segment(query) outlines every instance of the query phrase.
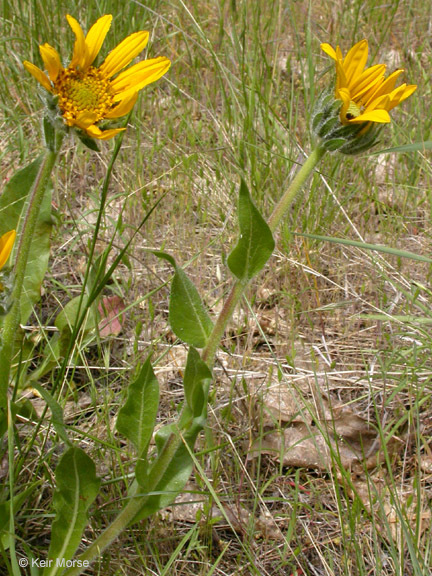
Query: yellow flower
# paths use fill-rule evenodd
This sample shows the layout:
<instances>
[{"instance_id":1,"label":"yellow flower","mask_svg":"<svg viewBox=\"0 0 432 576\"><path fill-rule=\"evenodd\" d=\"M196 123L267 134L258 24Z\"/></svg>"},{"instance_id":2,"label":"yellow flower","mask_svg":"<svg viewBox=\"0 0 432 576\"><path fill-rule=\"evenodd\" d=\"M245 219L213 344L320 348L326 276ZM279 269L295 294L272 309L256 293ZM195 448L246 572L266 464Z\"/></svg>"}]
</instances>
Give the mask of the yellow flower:
<instances>
[{"instance_id":1,"label":"yellow flower","mask_svg":"<svg viewBox=\"0 0 432 576\"><path fill-rule=\"evenodd\" d=\"M395 89L396 80L404 70L397 70L385 78L386 65L378 64L365 69L368 56L368 40L362 40L353 46L344 58L338 45L335 51L332 46L326 43L321 44L321 49L335 61L336 69L336 83L335 98L342 101L340 116L342 124L356 124L373 122L378 123L390 123L389 111L411 95L416 90L417 86L403 84Z\"/></svg>"},{"instance_id":2,"label":"yellow flower","mask_svg":"<svg viewBox=\"0 0 432 576\"><path fill-rule=\"evenodd\" d=\"M101 130L96 124L103 120L115 119L128 114L135 104L140 89L157 80L167 72L171 64L169 59L162 57L144 60L121 72L145 48L150 34L145 31L136 32L127 37L114 49L110 52L103 63L97 68L92 65L101 48L112 21L112 15L105 15L98 19L85 36L80 24L72 16L66 15L67 20L76 38L71 62L67 68L63 68L58 52L51 46L46 43L39 47L47 74L28 61L23 63L28 72L32 74L45 89L59 98L57 103L65 123L79 128L92 138L104 140L111 138L124 128Z\"/></svg>"},{"instance_id":3,"label":"yellow flower","mask_svg":"<svg viewBox=\"0 0 432 576\"><path fill-rule=\"evenodd\" d=\"M4 267L9 257L15 240L16 234L15 229L7 232L0 237L0 271Z\"/></svg>"}]
</instances>

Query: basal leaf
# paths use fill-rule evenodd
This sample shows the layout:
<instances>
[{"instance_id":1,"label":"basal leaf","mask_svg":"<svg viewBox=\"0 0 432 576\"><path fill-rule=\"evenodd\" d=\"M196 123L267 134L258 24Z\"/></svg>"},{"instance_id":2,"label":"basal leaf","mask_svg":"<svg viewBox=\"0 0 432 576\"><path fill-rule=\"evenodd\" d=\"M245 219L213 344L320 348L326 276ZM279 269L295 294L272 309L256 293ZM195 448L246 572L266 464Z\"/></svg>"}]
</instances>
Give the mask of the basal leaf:
<instances>
[{"instance_id":1,"label":"basal leaf","mask_svg":"<svg viewBox=\"0 0 432 576\"><path fill-rule=\"evenodd\" d=\"M205 425L207 414L207 407L208 393L212 376L209 368L201 359L197 351L191 347L188 356L184 379L186 402L177 425L171 424L162 428L156 433L155 438L158 454L156 460L145 470L137 466L136 471L136 477L139 484L152 492L134 521L145 518L157 511L171 504L184 488L192 472L193 466L192 452L198 435ZM159 468L166 455L173 452L171 458L167 460L166 468L159 482L154 487L148 480L151 476L153 470Z\"/></svg>"},{"instance_id":2,"label":"basal leaf","mask_svg":"<svg viewBox=\"0 0 432 576\"><path fill-rule=\"evenodd\" d=\"M29 255L21 300L21 316L20 320L22 324L26 323L32 311L32 307L40 299L40 288L47 269L50 249L50 235L52 226L51 215L51 188L46 191L40 210ZM5 187L0 197L0 235L15 228L19 233L22 219L30 192L38 174L41 165L42 157L40 157L32 163L15 173ZM10 261L14 260L18 242L17 240Z\"/></svg>"},{"instance_id":3,"label":"basal leaf","mask_svg":"<svg viewBox=\"0 0 432 576\"><path fill-rule=\"evenodd\" d=\"M139 512L132 521L135 522L146 518L169 505L174 501L183 489L189 479L193 469L193 461L186 444L193 450L196 439L204 424L203 418L194 419L188 430L181 435L181 442L171 459L164 474L157 486L150 486L151 494ZM163 456L165 450L169 449L168 444L181 433L173 425L169 425L158 431L156 441L160 448L158 458ZM151 466L148 473L142 481L138 476L138 467L136 471L138 482L142 485L148 486L147 479L151 474ZM155 461L152 466L157 465Z\"/></svg>"},{"instance_id":4,"label":"basal leaf","mask_svg":"<svg viewBox=\"0 0 432 576\"><path fill-rule=\"evenodd\" d=\"M159 402L159 386L158 381L153 371L149 357L144 364L137 378L129 387L127 400L124 406L120 410L118 415L116 424L117 430L133 443L140 458L145 459L149 443L151 439L156 420Z\"/></svg>"},{"instance_id":5,"label":"basal leaf","mask_svg":"<svg viewBox=\"0 0 432 576\"><path fill-rule=\"evenodd\" d=\"M188 344L200 348L204 347L213 328L213 324L201 299L197 290L194 285L181 268L176 267L175 274L172 282L169 309L169 319L171 327L176 336Z\"/></svg>"},{"instance_id":6,"label":"basal leaf","mask_svg":"<svg viewBox=\"0 0 432 576\"><path fill-rule=\"evenodd\" d=\"M44 571L44 576L54 576L63 570L55 560L67 561L71 559L80 543L83 532L88 522L87 512L99 492L100 481L96 476L95 465L89 456L81 449L77 447L72 447L65 452L58 463L55 474L56 478L56 491L53 498L53 505L56 513L51 532L51 541L48 553L48 558L53 559L52 566Z\"/></svg>"},{"instance_id":7,"label":"basal leaf","mask_svg":"<svg viewBox=\"0 0 432 576\"><path fill-rule=\"evenodd\" d=\"M253 277L263 268L273 251L275 245L271 231L266 222L253 203L246 184L243 180L240 186L238 208L238 214L240 233L240 237L237 244L228 257L227 263L232 273L240 280L248 281Z\"/></svg>"}]
</instances>

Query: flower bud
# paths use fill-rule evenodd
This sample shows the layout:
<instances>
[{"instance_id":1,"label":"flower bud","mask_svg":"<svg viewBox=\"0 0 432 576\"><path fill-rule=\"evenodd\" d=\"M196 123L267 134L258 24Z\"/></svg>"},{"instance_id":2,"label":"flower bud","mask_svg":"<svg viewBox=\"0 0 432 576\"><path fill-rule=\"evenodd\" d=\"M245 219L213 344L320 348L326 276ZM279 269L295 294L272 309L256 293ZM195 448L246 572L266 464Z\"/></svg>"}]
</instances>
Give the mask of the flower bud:
<instances>
[{"instance_id":1,"label":"flower bud","mask_svg":"<svg viewBox=\"0 0 432 576\"><path fill-rule=\"evenodd\" d=\"M367 150L376 144L380 129L377 125L369 122L358 124L342 124L340 118L340 113L343 103L340 99L335 99L334 92L326 91L320 95L313 108L311 119L311 130L320 140L320 145L329 151L337 151L344 154L353 155L363 152Z\"/></svg>"}]
</instances>

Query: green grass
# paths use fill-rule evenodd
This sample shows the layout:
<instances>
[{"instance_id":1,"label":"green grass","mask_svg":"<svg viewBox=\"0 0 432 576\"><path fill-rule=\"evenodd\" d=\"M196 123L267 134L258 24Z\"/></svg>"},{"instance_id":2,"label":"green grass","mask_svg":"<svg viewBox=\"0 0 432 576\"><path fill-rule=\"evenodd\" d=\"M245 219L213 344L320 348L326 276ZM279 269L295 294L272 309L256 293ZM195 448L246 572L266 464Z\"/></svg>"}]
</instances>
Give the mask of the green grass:
<instances>
[{"instance_id":1,"label":"green grass","mask_svg":"<svg viewBox=\"0 0 432 576\"><path fill-rule=\"evenodd\" d=\"M430 256L432 221L430 154L414 153L346 158L328 153L308 187L304 202L297 201L277 235L276 253L248 294L248 303L230 324L216 366L208 428L198 441L195 472L185 497L169 510L127 530L87 574L226 575L426 575L432 562L431 501L431 330L432 302L430 265L394 255L303 237L299 233L351 239ZM120 296L127 305L122 334L107 339L87 338L84 330L77 339L75 360L66 367L56 395L77 443L95 460L103 486L90 517L83 548L113 519L126 495L134 454L115 431L115 420L137 366L151 352L161 387L160 425L172 421L183 398L180 384L187 354L168 326L168 285L172 272L167 263L154 257L152 249L168 251L183 265L215 315L232 282L224 262L237 237L235 209L240 176L248 182L256 205L267 216L311 148L308 120L313 100L332 80L328 59L320 52L320 42L339 43L344 50L366 36L372 57L392 68L403 66L407 83L418 83L417 93L394 111L392 124L384 129L380 148L431 139L429 23L432 9L426 1L326 3L233 0L122 2L111 0L83 2L12 0L1 7L2 68L0 164L2 183L40 152L42 105L35 82L20 65L24 58L40 65L38 45L48 41L68 60L74 40L64 17L69 11L87 28L102 13L115 15L101 54L105 54L130 32L143 28L151 31L148 56L169 56L173 65L166 77L143 92L135 108L114 170L96 249L97 256L113 241L109 263L120 253L155 202L165 196L130 245L102 294ZM71 139L66 141L54 178L56 220L50 265L41 300L25 332L25 355L32 371L41 365L56 317L70 299L80 294L99 207L101 186L113 149L112 142L102 144L100 153L89 152ZM16 495L31 487L17 507L14 527L17 556L45 558L49 543L55 466L64 447L43 411L44 402L26 390L37 413L36 421L18 420L12 440L14 469L7 471L8 447L4 445L2 500L8 496L10 472ZM328 404L336 413L339 405L370 424L381 444L379 462L344 465L332 421L315 415ZM313 466L305 455L303 464L289 461L295 447L278 446L247 459L252 447L302 422L312 438L319 429L330 454L326 465ZM289 402L291 390L296 390L295 416L269 402L269 392ZM60 366L55 366L37 380L49 390L58 379ZM0 551L1 573L13 574L7 549Z\"/></svg>"}]
</instances>

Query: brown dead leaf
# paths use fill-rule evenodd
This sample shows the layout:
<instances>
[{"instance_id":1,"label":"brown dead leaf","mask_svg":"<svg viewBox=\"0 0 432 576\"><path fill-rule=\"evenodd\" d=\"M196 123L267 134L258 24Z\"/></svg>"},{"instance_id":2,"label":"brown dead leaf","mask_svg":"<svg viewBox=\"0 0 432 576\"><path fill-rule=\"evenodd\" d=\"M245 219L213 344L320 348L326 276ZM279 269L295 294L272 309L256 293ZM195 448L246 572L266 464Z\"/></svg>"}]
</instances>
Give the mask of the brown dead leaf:
<instances>
[{"instance_id":1,"label":"brown dead leaf","mask_svg":"<svg viewBox=\"0 0 432 576\"><path fill-rule=\"evenodd\" d=\"M249 458L256 457L260 454L269 454L286 466L290 466L323 470L328 470L335 457L340 459L342 466L347 469L366 458L369 451L373 448L376 438L376 434L370 432L367 428L357 431L351 429L345 437L337 433L334 426L335 422L325 422L327 429L316 426L311 426L303 422L296 422L281 431L272 431L261 440L255 440L249 453Z\"/></svg>"},{"instance_id":2,"label":"brown dead leaf","mask_svg":"<svg viewBox=\"0 0 432 576\"><path fill-rule=\"evenodd\" d=\"M402 519L400 513L393 504L387 502L384 507L385 512L387 515L387 521L389 524L393 541L397 542L399 548L403 547L404 539L404 530L406 530L405 523L407 522L415 533L417 524L419 525L419 536L430 527L432 513L430 509L424 509L418 512L415 503L415 499L413 502L403 514Z\"/></svg>"},{"instance_id":3,"label":"brown dead leaf","mask_svg":"<svg viewBox=\"0 0 432 576\"><path fill-rule=\"evenodd\" d=\"M420 536L430 527L431 519L431 510L428 506L428 497L423 489L411 478L401 486L395 486L390 483L384 468L360 478L353 478L353 486L356 496L359 497L366 509L370 512L374 512L374 516L379 522L382 534L387 538L389 529L391 538L401 549L405 544L404 532L408 523L413 531ZM421 489L421 498L419 499L416 492ZM355 498L352 492L349 497ZM420 508L417 504L421 502Z\"/></svg>"},{"instance_id":4,"label":"brown dead leaf","mask_svg":"<svg viewBox=\"0 0 432 576\"><path fill-rule=\"evenodd\" d=\"M263 423L265 432L263 437L254 440L248 458L253 458L261 454L268 454L285 465L289 466L328 470L335 458L340 460L343 467L349 469L356 465L372 468L376 466L380 445L380 439L372 423L358 415L353 410L335 402L315 390L309 397L302 396L293 389L287 386L279 385L266 392L261 401L264 405Z\"/></svg>"},{"instance_id":5,"label":"brown dead leaf","mask_svg":"<svg viewBox=\"0 0 432 576\"><path fill-rule=\"evenodd\" d=\"M104 297L98 306L98 310L101 316L101 319L99 323L99 330L100 336L105 337L113 335L115 336L119 335L122 330L122 325L123 319L121 313L125 307L123 300L119 296L115 295L114 296Z\"/></svg>"}]
</instances>

